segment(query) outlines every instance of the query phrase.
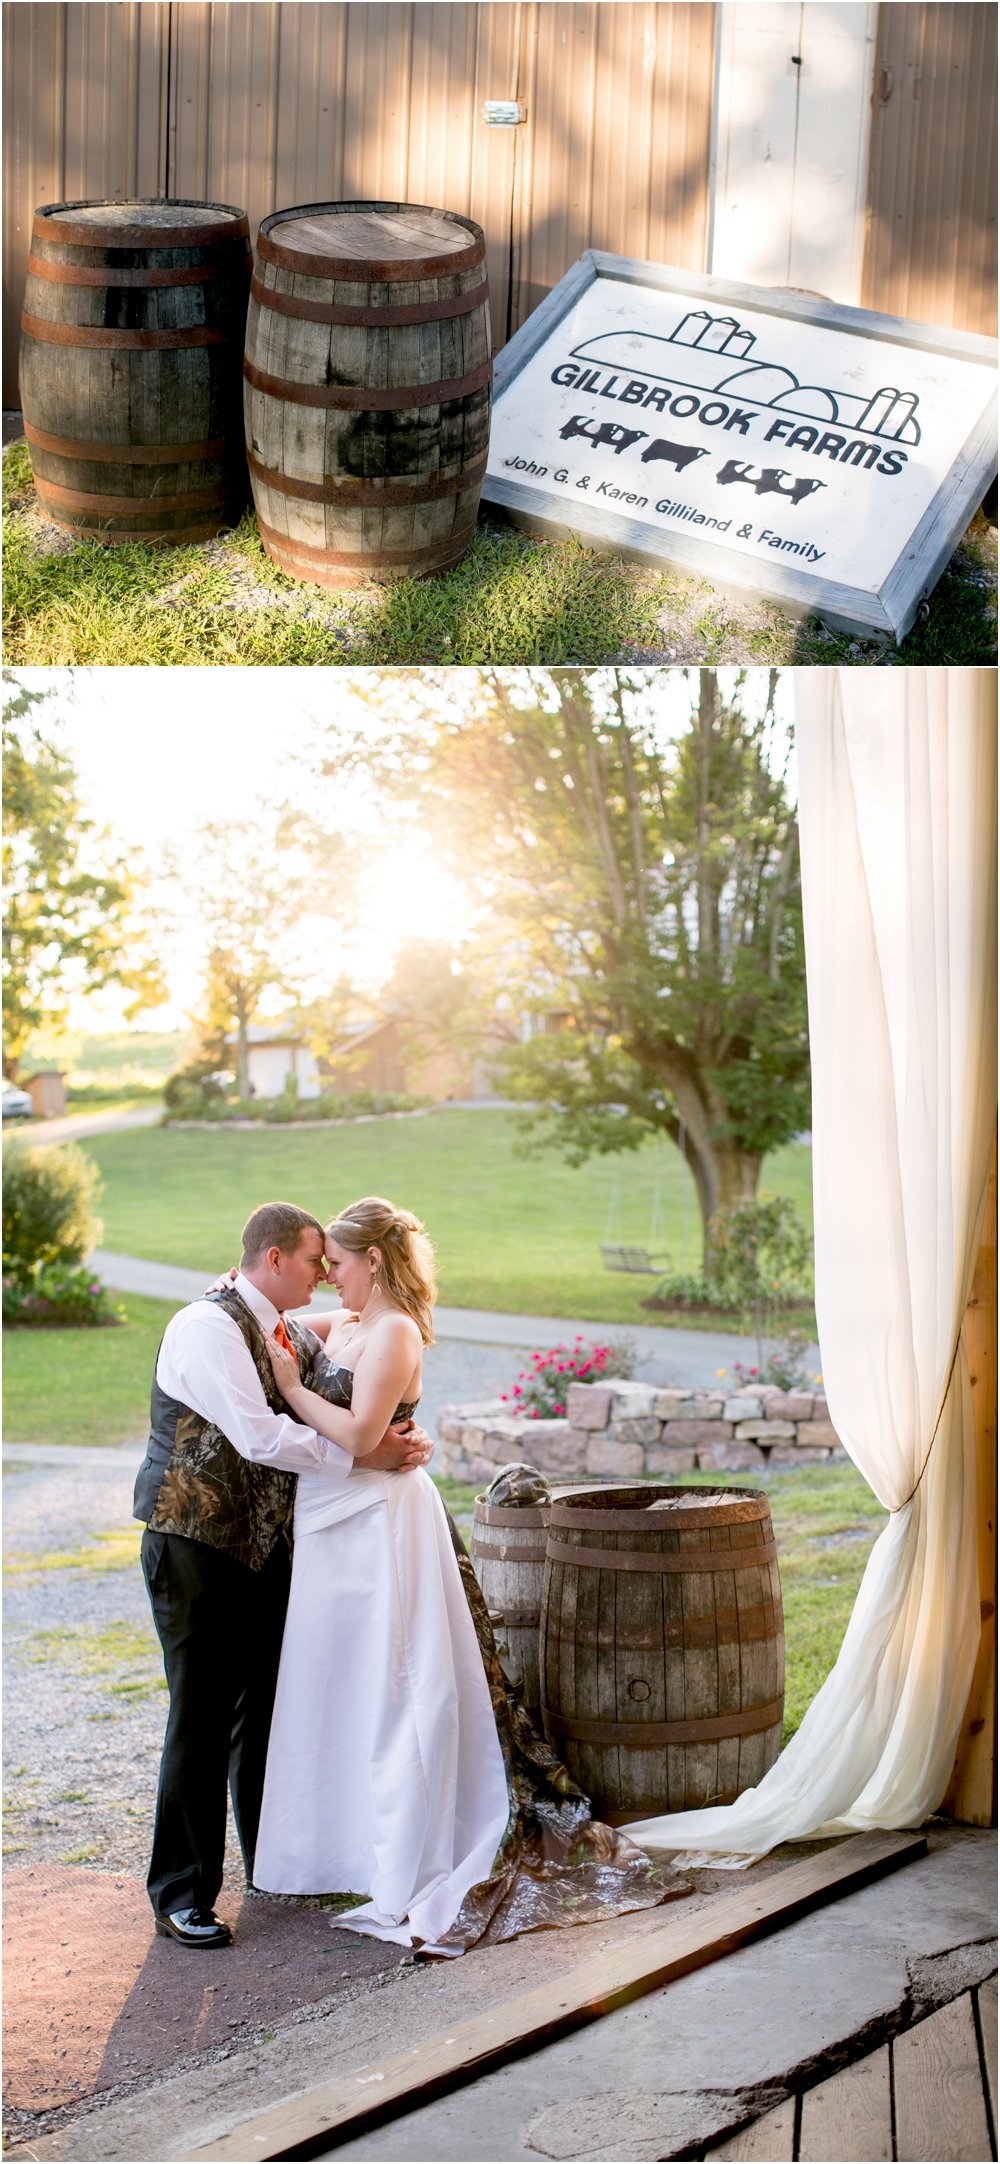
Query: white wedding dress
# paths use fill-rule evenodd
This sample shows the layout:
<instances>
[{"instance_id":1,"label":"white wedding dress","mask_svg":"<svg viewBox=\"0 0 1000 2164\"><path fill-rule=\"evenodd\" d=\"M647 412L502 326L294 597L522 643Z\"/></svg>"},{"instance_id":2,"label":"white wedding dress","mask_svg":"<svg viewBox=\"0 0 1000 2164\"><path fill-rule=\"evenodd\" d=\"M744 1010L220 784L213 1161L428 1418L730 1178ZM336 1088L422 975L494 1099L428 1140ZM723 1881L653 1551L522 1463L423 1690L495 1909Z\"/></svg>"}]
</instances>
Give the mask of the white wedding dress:
<instances>
[{"instance_id":1,"label":"white wedding dress","mask_svg":"<svg viewBox=\"0 0 1000 2164\"><path fill-rule=\"evenodd\" d=\"M359 1464L339 1487L319 1474L299 1476L296 1502L292 1580L268 1756L254 1877L260 1890L301 1895L345 1891L369 1895L366 1905L337 1918L337 1924L405 1945L417 1940L433 1945L454 1921L470 1888L488 1878L509 1817L507 1781L482 1656L439 1494L425 1471L381 1474Z\"/></svg>"}]
</instances>

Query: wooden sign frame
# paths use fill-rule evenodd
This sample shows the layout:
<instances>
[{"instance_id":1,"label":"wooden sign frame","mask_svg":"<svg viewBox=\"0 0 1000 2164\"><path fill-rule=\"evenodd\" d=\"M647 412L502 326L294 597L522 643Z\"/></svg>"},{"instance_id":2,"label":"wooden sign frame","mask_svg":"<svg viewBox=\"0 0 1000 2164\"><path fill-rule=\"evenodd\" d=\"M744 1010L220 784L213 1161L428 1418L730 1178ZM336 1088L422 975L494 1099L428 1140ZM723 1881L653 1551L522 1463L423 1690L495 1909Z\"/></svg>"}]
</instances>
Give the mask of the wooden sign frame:
<instances>
[{"instance_id":1,"label":"wooden sign frame","mask_svg":"<svg viewBox=\"0 0 1000 2164\"><path fill-rule=\"evenodd\" d=\"M775 602L790 618L818 615L831 629L887 644L898 643L912 626L922 600L931 592L997 471L996 388L877 591L810 573L781 555L748 555L701 538L684 525L659 529L582 497L573 498L498 470L492 453L482 498L505 509L515 525L551 538L577 537L598 551L619 553L659 569L670 568L705 579L740 598ZM997 342L984 337L849 307L804 294L760 287L589 249L576 262L496 358L494 381L494 439L505 402L522 372L596 280L606 280L669 294L697 306L751 310L753 314L852 333L862 338L977 364L996 374Z\"/></svg>"}]
</instances>

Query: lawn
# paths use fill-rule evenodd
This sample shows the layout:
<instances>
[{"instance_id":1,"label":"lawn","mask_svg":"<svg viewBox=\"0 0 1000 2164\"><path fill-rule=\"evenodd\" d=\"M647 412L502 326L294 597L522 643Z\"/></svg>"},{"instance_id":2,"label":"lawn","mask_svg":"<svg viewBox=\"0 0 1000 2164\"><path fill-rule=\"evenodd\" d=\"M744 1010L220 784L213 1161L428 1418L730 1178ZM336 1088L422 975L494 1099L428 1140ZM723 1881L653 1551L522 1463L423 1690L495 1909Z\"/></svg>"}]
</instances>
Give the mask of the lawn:
<instances>
[{"instance_id":1,"label":"lawn","mask_svg":"<svg viewBox=\"0 0 1000 2164\"><path fill-rule=\"evenodd\" d=\"M4 1436L8 1442L36 1442L99 1445L135 1441L148 1432L150 1386L156 1353L165 1325L180 1303L128 1295L116 1296L115 1305L127 1320L118 1328L55 1330L4 1330Z\"/></svg>"},{"instance_id":2,"label":"lawn","mask_svg":"<svg viewBox=\"0 0 1000 2164\"><path fill-rule=\"evenodd\" d=\"M63 534L39 514L26 446L12 446L4 458L5 541L4 618L7 664L113 666L483 664L639 662L870 665L873 661L990 665L995 659L996 530L978 513L917 624L898 653L829 633L813 618L794 625L769 605L731 601L703 582L592 554L577 543L534 540L484 510L468 553L453 571L423 582L369 583L337 596L287 579L265 556L251 512L234 531L198 546L160 548L137 544L109 548Z\"/></svg>"},{"instance_id":3,"label":"lawn","mask_svg":"<svg viewBox=\"0 0 1000 2164\"><path fill-rule=\"evenodd\" d=\"M240 1229L254 1206L274 1198L296 1201L325 1219L362 1193L385 1193L425 1219L437 1250L441 1301L445 1305L618 1322L666 1321L640 1308L655 1280L607 1273L599 1255L601 1241L636 1242L669 1252L679 1267L698 1268L701 1226L692 1180L676 1150L666 1143L573 1169L552 1149L533 1159L517 1156L517 1115L500 1111L455 1109L419 1117L304 1129L135 1129L88 1138L84 1147L103 1172L103 1246L139 1257L216 1272L238 1259ZM762 1186L790 1197L811 1227L811 1150L792 1144L766 1161Z\"/></svg>"}]
</instances>

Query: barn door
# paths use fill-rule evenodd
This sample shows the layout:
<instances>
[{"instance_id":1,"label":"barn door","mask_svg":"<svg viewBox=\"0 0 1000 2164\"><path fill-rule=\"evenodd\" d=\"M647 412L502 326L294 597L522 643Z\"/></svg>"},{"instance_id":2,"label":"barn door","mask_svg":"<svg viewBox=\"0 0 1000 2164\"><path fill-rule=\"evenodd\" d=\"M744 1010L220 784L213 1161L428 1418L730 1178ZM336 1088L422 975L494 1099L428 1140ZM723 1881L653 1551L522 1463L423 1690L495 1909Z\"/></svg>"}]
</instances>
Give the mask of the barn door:
<instances>
[{"instance_id":1,"label":"barn door","mask_svg":"<svg viewBox=\"0 0 1000 2164\"><path fill-rule=\"evenodd\" d=\"M918 320L994 336L996 331L997 75L997 20L995 7L984 5L916 5L902 1L880 8L869 232L863 287L863 305Z\"/></svg>"},{"instance_id":2,"label":"barn door","mask_svg":"<svg viewBox=\"0 0 1000 2164\"><path fill-rule=\"evenodd\" d=\"M873 81L878 9L867 0L828 5L826 0L737 0L718 9L718 81L710 269L716 273L767 285L805 289L846 304L857 304L861 294Z\"/></svg>"}]
</instances>

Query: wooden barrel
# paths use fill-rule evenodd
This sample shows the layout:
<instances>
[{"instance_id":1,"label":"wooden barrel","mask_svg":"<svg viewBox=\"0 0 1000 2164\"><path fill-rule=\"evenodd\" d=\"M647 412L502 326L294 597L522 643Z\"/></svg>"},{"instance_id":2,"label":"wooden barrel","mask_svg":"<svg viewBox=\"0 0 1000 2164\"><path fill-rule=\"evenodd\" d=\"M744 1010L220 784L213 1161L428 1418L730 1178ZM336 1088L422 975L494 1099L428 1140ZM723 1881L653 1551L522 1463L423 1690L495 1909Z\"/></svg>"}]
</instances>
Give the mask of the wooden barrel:
<instances>
[{"instance_id":1,"label":"wooden barrel","mask_svg":"<svg viewBox=\"0 0 1000 2164\"><path fill-rule=\"evenodd\" d=\"M730 1802L772 1766L780 1750L784 1680L784 1634L778 1566L767 1495L753 1490L590 1484L562 1491L550 1510L540 1632L543 1725L551 1744L603 1817L647 1816Z\"/></svg>"},{"instance_id":2,"label":"wooden barrel","mask_svg":"<svg viewBox=\"0 0 1000 2164\"><path fill-rule=\"evenodd\" d=\"M493 1506L479 1496L475 1502L472 1556L474 1568L488 1608L502 1619L496 1626L498 1643L506 1648L503 1664L522 1686L524 1705L531 1710L540 1707L539 1666L539 1624L546 1555L546 1529L551 1505L512 1507Z\"/></svg>"},{"instance_id":3,"label":"wooden barrel","mask_svg":"<svg viewBox=\"0 0 1000 2164\"><path fill-rule=\"evenodd\" d=\"M24 421L39 503L55 524L108 543L138 540L181 543L207 538L239 518L248 495L240 406L240 374L251 259L247 214L233 206L191 200L53 203L35 212L22 319L20 374Z\"/></svg>"},{"instance_id":4,"label":"wooden barrel","mask_svg":"<svg viewBox=\"0 0 1000 2164\"><path fill-rule=\"evenodd\" d=\"M492 368L484 235L478 224L450 212L408 204L341 202L285 209L262 221L247 323L244 394L247 454L261 535L268 554L289 576L329 588L441 571L459 560L474 531L488 450Z\"/></svg>"}]
</instances>

